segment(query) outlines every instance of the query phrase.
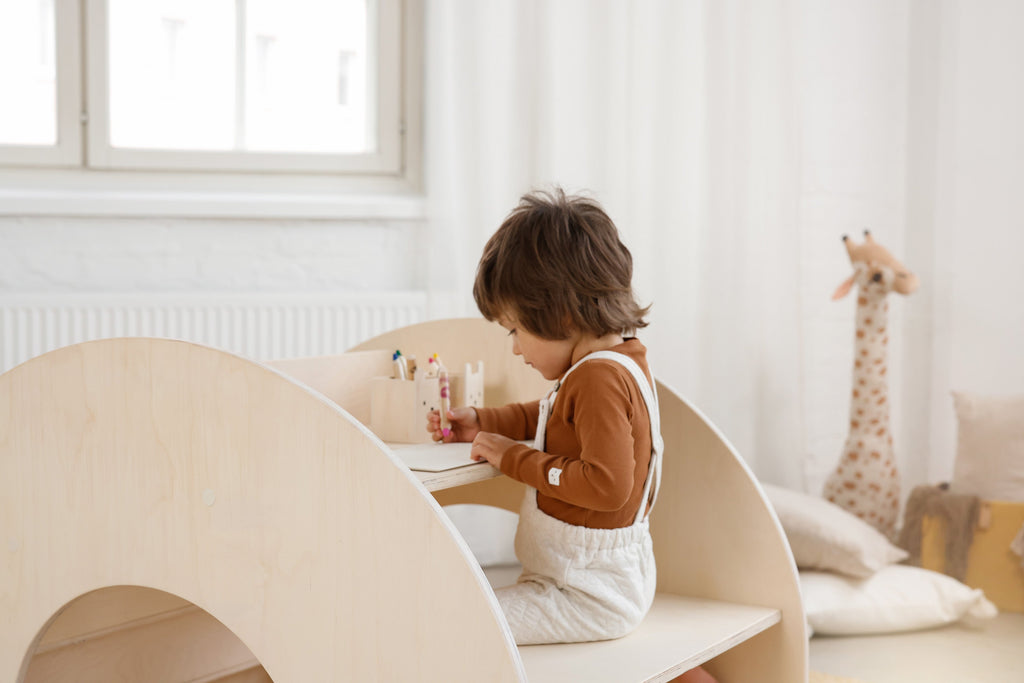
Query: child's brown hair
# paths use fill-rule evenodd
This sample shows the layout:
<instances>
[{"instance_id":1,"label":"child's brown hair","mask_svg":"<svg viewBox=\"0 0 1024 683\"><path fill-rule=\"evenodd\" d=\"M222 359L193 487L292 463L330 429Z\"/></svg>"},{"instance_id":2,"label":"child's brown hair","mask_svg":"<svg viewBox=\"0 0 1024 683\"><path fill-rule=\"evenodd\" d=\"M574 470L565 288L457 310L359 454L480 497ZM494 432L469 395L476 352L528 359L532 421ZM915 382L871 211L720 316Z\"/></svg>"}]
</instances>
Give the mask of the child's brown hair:
<instances>
[{"instance_id":1,"label":"child's brown hair","mask_svg":"<svg viewBox=\"0 0 1024 683\"><path fill-rule=\"evenodd\" d=\"M473 291L474 298L483 316L493 321L504 315L514 317L517 324L532 334L551 340L566 339L574 328L600 337L610 333L627 334L648 325L644 318L650 307L639 307L632 290L632 256L620 240L614 223L596 201L580 195L567 196L560 187L551 192L539 191L526 194L487 243L478 266Z\"/></svg>"}]
</instances>

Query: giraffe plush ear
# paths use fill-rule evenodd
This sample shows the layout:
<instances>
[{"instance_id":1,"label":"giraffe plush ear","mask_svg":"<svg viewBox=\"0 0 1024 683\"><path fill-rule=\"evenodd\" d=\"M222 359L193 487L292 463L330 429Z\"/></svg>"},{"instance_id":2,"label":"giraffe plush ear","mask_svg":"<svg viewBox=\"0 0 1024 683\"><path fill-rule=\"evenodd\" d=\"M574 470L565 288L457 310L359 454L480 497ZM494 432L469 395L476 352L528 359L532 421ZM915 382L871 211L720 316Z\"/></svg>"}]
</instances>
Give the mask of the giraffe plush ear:
<instances>
[{"instance_id":1,"label":"giraffe plush ear","mask_svg":"<svg viewBox=\"0 0 1024 683\"><path fill-rule=\"evenodd\" d=\"M840 285L832 295L832 301L838 300L846 296L851 289L854 283L856 274L853 274Z\"/></svg>"}]
</instances>

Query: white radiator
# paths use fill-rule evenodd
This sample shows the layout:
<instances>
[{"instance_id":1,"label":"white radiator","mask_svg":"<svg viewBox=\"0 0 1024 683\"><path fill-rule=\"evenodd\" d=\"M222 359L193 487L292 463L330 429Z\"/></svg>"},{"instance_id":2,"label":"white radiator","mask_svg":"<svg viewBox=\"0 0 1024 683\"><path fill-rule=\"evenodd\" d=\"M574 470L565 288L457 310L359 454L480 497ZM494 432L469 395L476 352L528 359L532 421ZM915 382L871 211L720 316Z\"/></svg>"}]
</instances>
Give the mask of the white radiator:
<instances>
[{"instance_id":1,"label":"white radiator","mask_svg":"<svg viewBox=\"0 0 1024 683\"><path fill-rule=\"evenodd\" d=\"M0 295L0 373L47 351L75 343L102 338L130 336L163 337L194 341L256 359L279 359L339 353L379 333L425 320L427 307L425 291L337 294L160 294L116 295L89 294L75 295Z\"/></svg>"}]
</instances>

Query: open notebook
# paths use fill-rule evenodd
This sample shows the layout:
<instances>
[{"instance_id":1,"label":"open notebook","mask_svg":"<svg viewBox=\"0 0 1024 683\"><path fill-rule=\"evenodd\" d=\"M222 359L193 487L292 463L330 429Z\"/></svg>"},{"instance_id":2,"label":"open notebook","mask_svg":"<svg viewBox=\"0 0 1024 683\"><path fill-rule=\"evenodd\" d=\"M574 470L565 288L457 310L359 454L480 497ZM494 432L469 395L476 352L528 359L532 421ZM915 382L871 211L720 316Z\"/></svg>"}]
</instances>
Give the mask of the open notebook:
<instances>
[{"instance_id":1,"label":"open notebook","mask_svg":"<svg viewBox=\"0 0 1024 683\"><path fill-rule=\"evenodd\" d=\"M438 443L430 442L421 444L388 443L389 448L412 470L438 472L462 467L471 466L488 465L485 461L475 462L470 459L471 443ZM533 442L521 442L531 444Z\"/></svg>"},{"instance_id":2,"label":"open notebook","mask_svg":"<svg viewBox=\"0 0 1024 683\"><path fill-rule=\"evenodd\" d=\"M418 444L391 443L387 444L397 456L412 470L435 472L443 471L468 466L488 465L485 461L475 462L470 459L471 443L448 443L444 444L431 442Z\"/></svg>"}]
</instances>

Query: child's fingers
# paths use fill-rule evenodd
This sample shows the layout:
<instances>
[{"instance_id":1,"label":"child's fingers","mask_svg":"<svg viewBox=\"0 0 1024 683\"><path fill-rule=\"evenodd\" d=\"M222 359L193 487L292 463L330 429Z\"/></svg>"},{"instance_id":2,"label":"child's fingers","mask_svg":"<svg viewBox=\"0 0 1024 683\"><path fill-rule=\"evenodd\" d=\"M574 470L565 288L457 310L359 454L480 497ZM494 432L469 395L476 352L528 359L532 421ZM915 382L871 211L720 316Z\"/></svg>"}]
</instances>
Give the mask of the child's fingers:
<instances>
[{"instance_id":1,"label":"child's fingers","mask_svg":"<svg viewBox=\"0 0 1024 683\"><path fill-rule=\"evenodd\" d=\"M475 415L475 409L471 407L458 407L460 408L448 409L448 416L450 421L460 423L468 423L472 422Z\"/></svg>"}]
</instances>

